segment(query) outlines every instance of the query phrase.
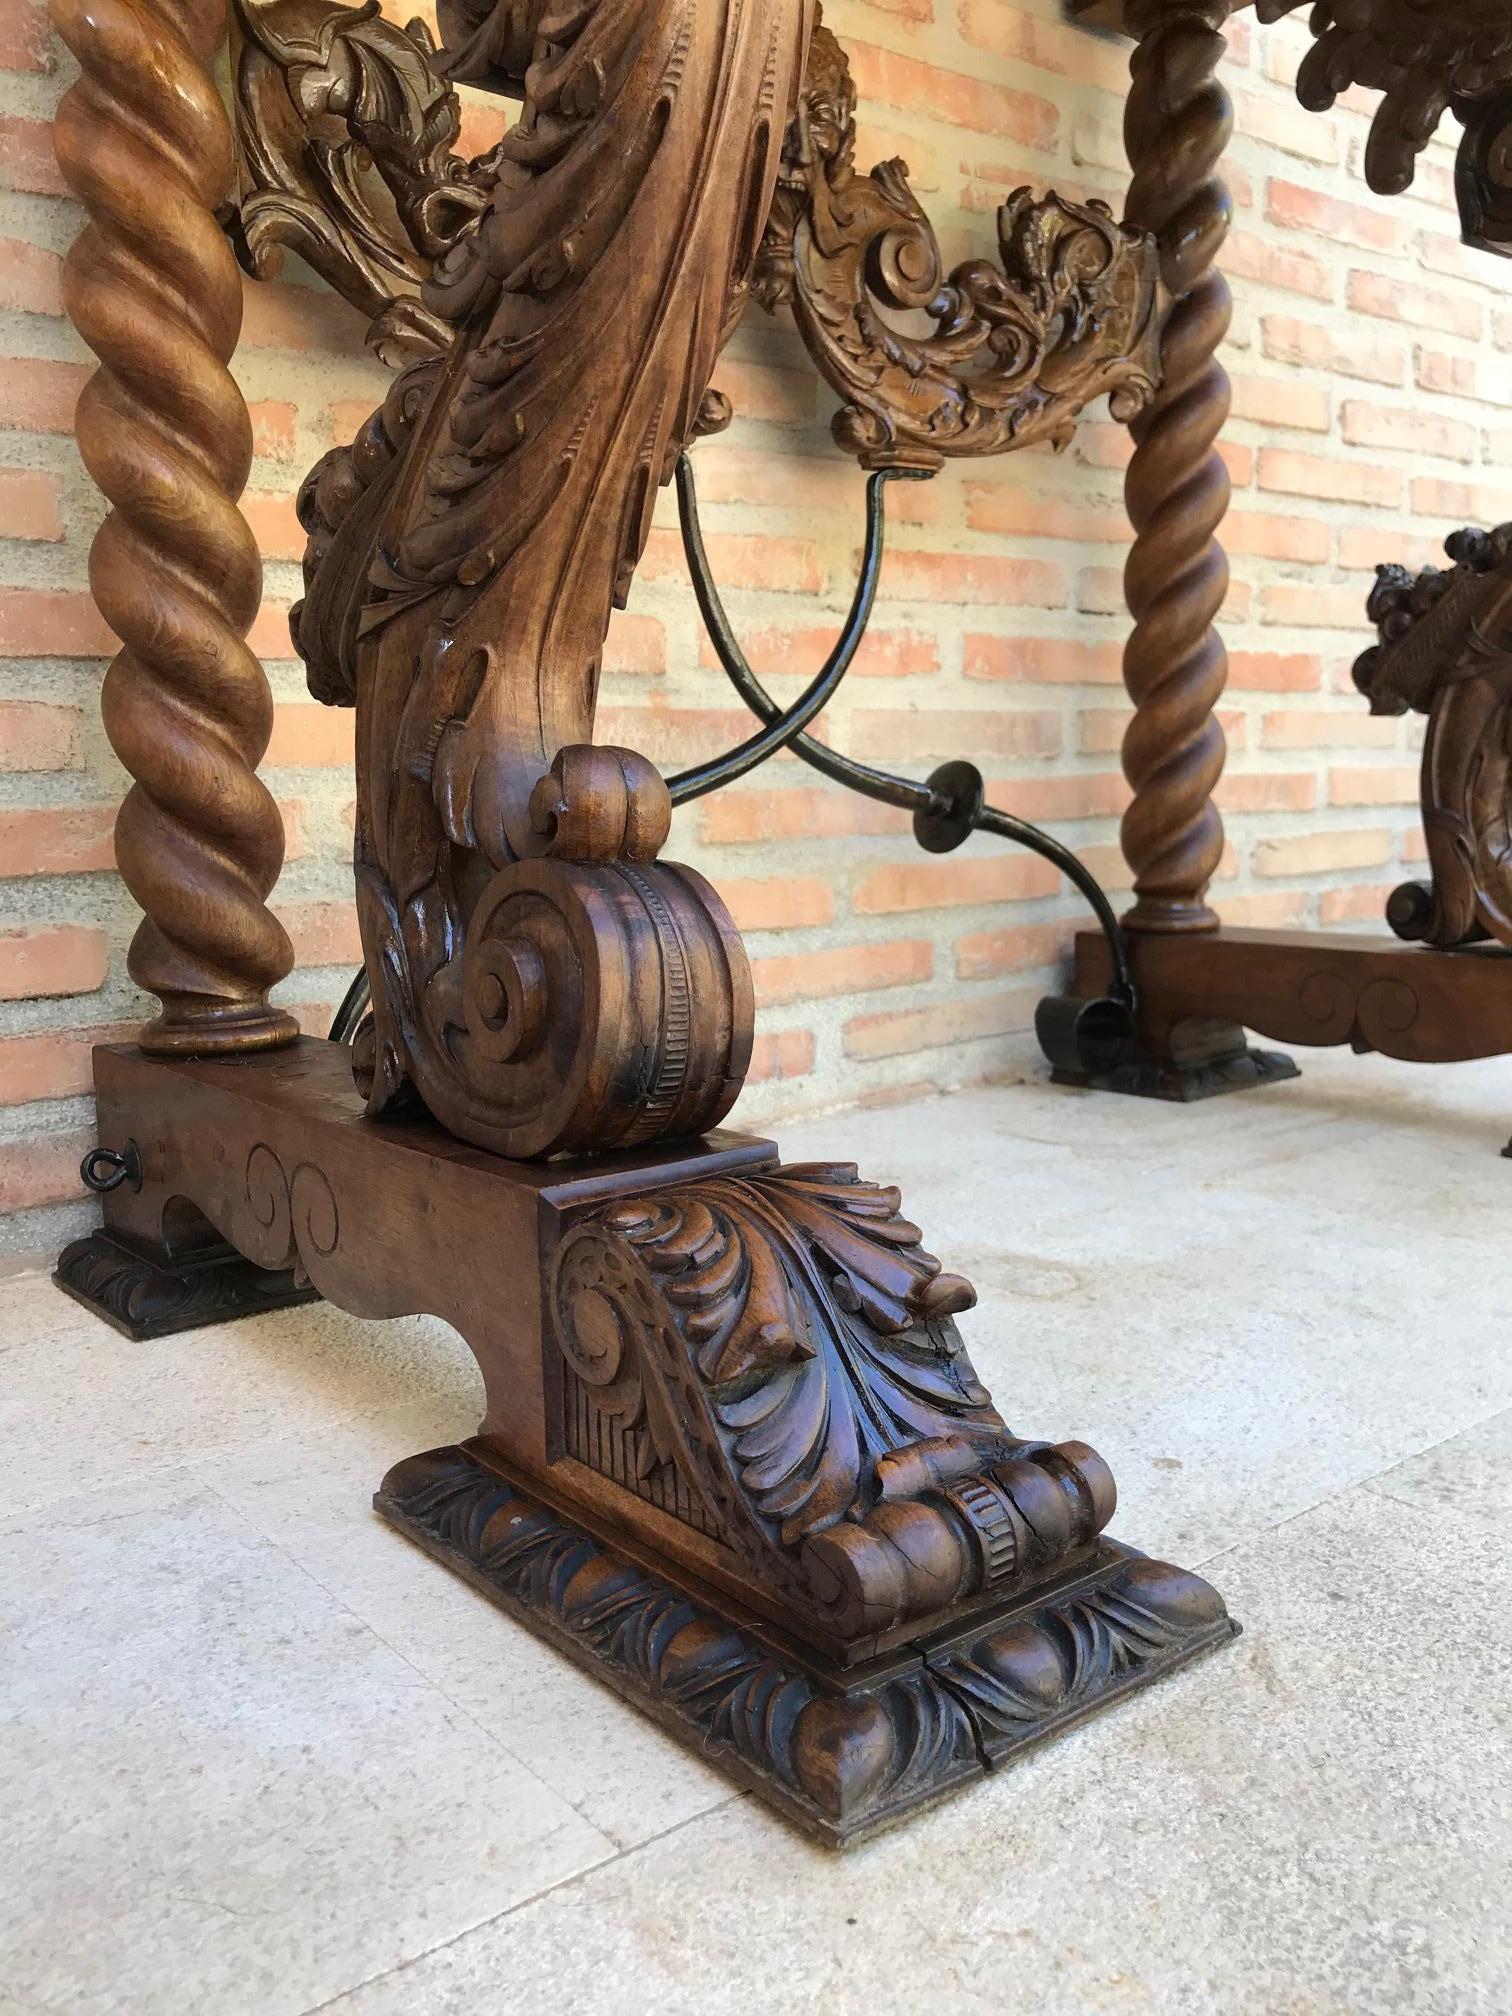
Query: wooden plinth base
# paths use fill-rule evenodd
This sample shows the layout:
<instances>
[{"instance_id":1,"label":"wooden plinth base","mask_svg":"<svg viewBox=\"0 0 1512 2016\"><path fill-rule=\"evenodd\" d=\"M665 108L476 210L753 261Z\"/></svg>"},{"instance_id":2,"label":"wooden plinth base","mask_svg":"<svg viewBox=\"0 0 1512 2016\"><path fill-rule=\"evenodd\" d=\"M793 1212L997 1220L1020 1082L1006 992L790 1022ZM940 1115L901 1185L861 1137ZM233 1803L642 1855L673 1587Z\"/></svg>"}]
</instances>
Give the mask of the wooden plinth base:
<instances>
[{"instance_id":1,"label":"wooden plinth base","mask_svg":"<svg viewBox=\"0 0 1512 2016\"><path fill-rule=\"evenodd\" d=\"M846 1671L810 1657L749 1619L737 1621L704 1589L636 1564L522 1491L474 1444L435 1450L395 1466L373 1501L385 1518L515 1619L609 1685L704 1757L828 1846L849 1846L980 1777L1238 1634L1215 1591L1195 1577L1107 1542L1091 1568L1026 1601L1003 1604L964 1631L917 1644Z\"/></svg>"},{"instance_id":2,"label":"wooden plinth base","mask_svg":"<svg viewBox=\"0 0 1512 2016\"><path fill-rule=\"evenodd\" d=\"M95 1052L101 1146L136 1144L142 1181L107 1194L105 1233L84 1245L86 1257L204 1249L210 1237L363 1317L434 1312L465 1337L482 1370L488 1407L477 1441L399 1464L376 1500L391 1522L821 1839L839 1845L884 1826L1234 1634L1220 1596L1200 1578L1132 1554L1103 1537L1117 1497L1107 1465L1085 1444L1032 1442L1012 1433L977 1378L953 1320L975 1295L923 1249L892 1188L864 1183L850 1164L780 1167L772 1144L731 1133L592 1161L513 1162L464 1146L427 1119L366 1121L343 1047L306 1040L261 1058L169 1061L118 1047ZM59 1276L77 1294L79 1261L66 1260Z\"/></svg>"},{"instance_id":3,"label":"wooden plinth base","mask_svg":"<svg viewBox=\"0 0 1512 2016\"><path fill-rule=\"evenodd\" d=\"M132 1341L143 1341L318 1300L318 1293L291 1269L271 1271L253 1265L222 1240L179 1255L160 1247L148 1253L102 1230L70 1244L60 1256L53 1277L57 1286Z\"/></svg>"},{"instance_id":4,"label":"wooden plinth base","mask_svg":"<svg viewBox=\"0 0 1512 2016\"><path fill-rule=\"evenodd\" d=\"M1492 944L1447 953L1388 937L1228 929L1205 935L1129 935L1140 1002L1138 1054L1158 1060L1179 1048L1187 1033L1215 1023L1235 1025L1292 1046L1352 1048L1417 1063L1457 1063L1512 1052L1512 954ZM1110 969L1102 935L1088 932L1077 935L1074 992L1093 998L1106 988Z\"/></svg>"}]
</instances>

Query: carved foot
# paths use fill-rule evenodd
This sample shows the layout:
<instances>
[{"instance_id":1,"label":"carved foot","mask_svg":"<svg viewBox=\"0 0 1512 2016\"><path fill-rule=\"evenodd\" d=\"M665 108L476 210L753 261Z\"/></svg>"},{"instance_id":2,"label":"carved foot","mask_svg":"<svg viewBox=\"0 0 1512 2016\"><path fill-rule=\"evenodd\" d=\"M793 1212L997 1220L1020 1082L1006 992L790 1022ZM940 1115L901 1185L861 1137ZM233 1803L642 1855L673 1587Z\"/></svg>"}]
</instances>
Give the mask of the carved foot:
<instances>
[{"instance_id":1,"label":"carved foot","mask_svg":"<svg viewBox=\"0 0 1512 2016\"><path fill-rule=\"evenodd\" d=\"M151 1255L102 1229L65 1247L53 1275L57 1287L135 1342L318 1300L317 1291L307 1282L299 1283L296 1269L263 1270L221 1241L188 1255Z\"/></svg>"},{"instance_id":2,"label":"carved foot","mask_svg":"<svg viewBox=\"0 0 1512 2016\"><path fill-rule=\"evenodd\" d=\"M1162 1042L1136 1038L1100 1069L1087 1069L1067 1061L1046 1045L1054 1084L1180 1103L1189 1103L1300 1077L1300 1069L1286 1053L1249 1047L1244 1030L1227 1021L1193 1020L1176 1025Z\"/></svg>"},{"instance_id":3,"label":"carved foot","mask_svg":"<svg viewBox=\"0 0 1512 2016\"><path fill-rule=\"evenodd\" d=\"M1237 1635L1218 1593L1196 1576L1105 1543L1090 1570L976 1618L969 1628L937 1641L911 1644L845 1670L809 1654L800 1659L746 1618L733 1622L706 1587L632 1562L517 1486L469 1444L417 1455L390 1470L373 1502L384 1517L518 1621L609 1685L708 1760L829 1847L848 1846L1015 1759L1018 1754Z\"/></svg>"}]
</instances>

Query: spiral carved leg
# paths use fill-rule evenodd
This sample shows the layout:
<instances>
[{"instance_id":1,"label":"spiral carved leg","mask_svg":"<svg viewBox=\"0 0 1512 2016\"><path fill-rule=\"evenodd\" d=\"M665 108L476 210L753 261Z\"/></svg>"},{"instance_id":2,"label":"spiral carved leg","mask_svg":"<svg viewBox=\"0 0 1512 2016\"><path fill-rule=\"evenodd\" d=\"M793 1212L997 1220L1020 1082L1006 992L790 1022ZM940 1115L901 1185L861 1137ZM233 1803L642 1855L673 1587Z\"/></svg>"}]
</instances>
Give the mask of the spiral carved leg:
<instances>
[{"instance_id":1,"label":"spiral carved leg","mask_svg":"<svg viewBox=\"0 0 1512 2016\"><path fill-rule=\"evenodd\" d=\"M143 1048L172 1053L266 1049L293 1039L297 1026L265 998L294 962L288 938L265 904L281 865L284 841L278 807L254 773L271 733L271 691L245 639L261 595L258 547L236 505L252 459L249 414L227 367L239 333L242 294L233 255L213 215L233 176L230 128L209 67L226 31L224 0L54 0L53 21L83 70L58 109L54 145L66 180L91 217L66 263L68 313L102 365L81 396L76 425L82 459L113 507L92 546L90 575L96 602L123 644L105 679L101 709L110 741L135 781L119 813L115 844L122 877L146 914L130 952L131 977L160 998L164 1012L142 1035Z\"/></svg>"},{"instance_id":2,"label":"spiral carved leg","mask_svg":"<svg viewBox=\"0 0 1512 2016\"><path fill-rule=\"evenodd\" d=\"M1134 55L1124 134L1133 174L1127 208L1127 221L1158 235L1165 281L1175 301L1162 344L1162 390L1134 430L1137 444L1125 491L1135 540L1126 571L1126 596L1135 623L1125 653L1124 680L1136 710L1122 749L1125 772L1135 793L1121 830L1124 853L1135 873L1136 902L1126 922L1157 931L1213 929L1218 921L1204 897L1222 852L1223 830L1211 797L1223 767L1226 744L1214 710L1227 682L1227 655L1214 623L1229 585L1227 561L1214 536L1228 508L1230 485L1215 444L1230 409L1230 383L1216 356L1231 321L1230 291L1214 263L1229 229L1232 203L1216 170L1233 127L1230 101L1214 73L1226 45L1217 28L1229 10L1220 0L1185 5L1147 0L1134 17L1142 38Z\"/></svg>"}]
</instances>

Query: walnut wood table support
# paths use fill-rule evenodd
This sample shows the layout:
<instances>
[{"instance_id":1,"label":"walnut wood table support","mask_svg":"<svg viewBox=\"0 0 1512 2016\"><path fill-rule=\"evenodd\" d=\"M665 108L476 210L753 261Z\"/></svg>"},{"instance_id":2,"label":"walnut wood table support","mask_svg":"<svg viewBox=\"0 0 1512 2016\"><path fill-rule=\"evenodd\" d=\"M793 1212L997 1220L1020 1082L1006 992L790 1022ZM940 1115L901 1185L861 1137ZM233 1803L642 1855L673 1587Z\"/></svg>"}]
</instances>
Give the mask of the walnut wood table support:
<instances>
[{"instance_id":1,"label":"walnut wood table support","mask_svg":"<svg viewBox=\"0 0 1512 2016\"><path fill-rule=\"evenodd\" d=\"M975 1296L924 1251L892 1192L860 1181L848 1166L781 1168L772 1144L730 1133L592 1161L512 1162L461 1143L424 1116L378 1124L364 1118L344 1048L305 1039L281 1052L235 1060L165 1061L124 1046L95 1052L102 1142L137 1145L142 1179L105 1197L106 1235L139 1257L183 1248L196 1231L368 1318L433 1311L465 1336L483 1371L488 1409L477 1439L399 1462L375 1502L397 1528L824 1843L846 1845L974 1779L1235 1635L1220 1597L1200 1578L1129 1552L1104 1536L1116 1496L1109 1471L1085 1444L1028 1442L1010 1432L975 1375L952 1320Z\"/></svg>"}]
</instances>

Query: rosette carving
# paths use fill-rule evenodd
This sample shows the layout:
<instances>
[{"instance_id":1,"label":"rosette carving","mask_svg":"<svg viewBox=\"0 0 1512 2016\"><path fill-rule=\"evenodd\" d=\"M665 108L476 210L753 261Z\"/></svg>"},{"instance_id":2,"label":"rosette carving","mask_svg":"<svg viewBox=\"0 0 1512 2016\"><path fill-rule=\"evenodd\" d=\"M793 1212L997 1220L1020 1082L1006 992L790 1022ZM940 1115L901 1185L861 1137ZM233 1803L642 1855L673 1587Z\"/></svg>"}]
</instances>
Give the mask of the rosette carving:
<instances>
[{"instance_id":1,"label":"rosette carving","mask_svg":"<svg viewBox=\"0 0 1512 2016\"><path fill-rule=\"evenodd\" d=\"M130 949L130 974L164 1004L141 1042L163 1052L241 1051L279 1046L298 1035L296 1023L265 998L293 964L288 937L265 905L283 860L283 820L255 771L272 729L269 683L244 638L260 603L261 565L255 540L237 508L253 449L246 405L227 368L241 326L241 278L213 214L233 175L230 130L210 69L226 32L220 0L55 0L52 18L83 72L59 105L54 132L59 166L90 217L65 266L65 296L72 321L101 362L80 398L75 426L82 460L113 506L91 547L90 580L99 609L124 646L107 671L100 704L109 741L135 781L119 812L114 845L123 880L146 914Z\"/></svg>"},{"instance_id":2,"label":"rosette carving","mask_svg":"<svg viewBox=\"0 0 1512 2016\"><path fill-rule=\"evenodd\" d=\"M1013 1438L977 1378L952 1319L975 1304L975 1290L922 1249L920 1230L901 1216L898 1190L861 1181L853 1165L799 1165L758 1175L707 1180L607 1206L564 1239L551 1278L552 1325L572 1382L563 1404L569 1449L617 1481L730 1543L757 1581L847 1638L886 1628L983 1591L1010 1587L1089 1546L1113 1512L1113 1482L1094 1452L1072 1443L1057 1449Z\"/></svg>"},{"instance_id":3,"label":"rosette carving","mask_svg":"<svg viewBox=\"0 0 1512 2016\"><path fill-rule=\"evenodd\" d=\"M768 309L789 305L817 368L845 403L833 422L837 442L869 467L898 465L934 470L946 456L985 456L1046 439L1064 445L1083 406L1106 393L1116 417L1129 420L1151 400L1158 375L1161 298L1158 263L1149 237L1117 223L1106 206L1016 191L998 212L1000 266L976 259L946 273L936 234L909 186L905 164L892 159L860 177L854 167L856 93L843 50L822 25L814 33L799 111L788 133L755 291ZM926 336L907 335L892 316L921 311L934 326Z\"/></svg>"}]
</instances>

